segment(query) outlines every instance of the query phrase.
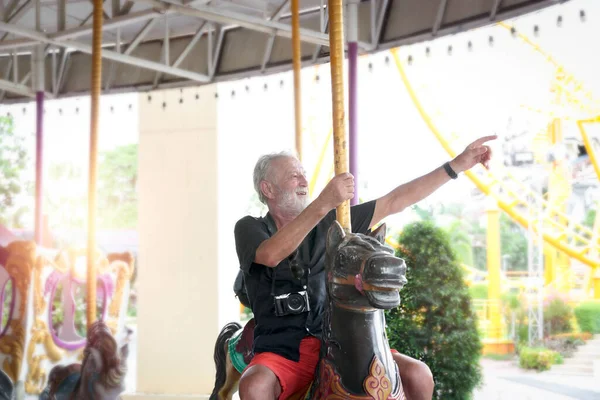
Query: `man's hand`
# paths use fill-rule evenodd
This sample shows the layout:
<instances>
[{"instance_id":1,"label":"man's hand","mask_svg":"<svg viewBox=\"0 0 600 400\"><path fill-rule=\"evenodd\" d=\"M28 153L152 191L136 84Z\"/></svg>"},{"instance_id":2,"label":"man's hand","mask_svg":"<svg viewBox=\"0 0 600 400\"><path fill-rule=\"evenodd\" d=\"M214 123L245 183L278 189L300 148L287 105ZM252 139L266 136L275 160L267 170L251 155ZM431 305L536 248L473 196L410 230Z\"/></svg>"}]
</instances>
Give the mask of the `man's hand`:
<instances>
[{"instance_id":1,"label":"man's hand","mask_svg":"<svg viewBox=\"0 0 600 400\"><path fill-rule=\"evenodd\" d=\"M318 197L317 200L328 211L336 207L345 201L354 198L354 177L349 173L343 173L334 177L327 185Z\"/></svg>"},{"instance_id":2,"label":"man's hand","mask_svg":"<svg viewBox=\"0 0 600 400\"><path fill-rule=\"evenodd\" d=\"M489 169L489 164L492 154L491 148L483 143L497 139L497 135L493 135L489 136L481 137L466 147L464 151L453 160L450 163L451 168L457 173L469 170L477 164L480 163Z\"/></svg>"}]
</instances>

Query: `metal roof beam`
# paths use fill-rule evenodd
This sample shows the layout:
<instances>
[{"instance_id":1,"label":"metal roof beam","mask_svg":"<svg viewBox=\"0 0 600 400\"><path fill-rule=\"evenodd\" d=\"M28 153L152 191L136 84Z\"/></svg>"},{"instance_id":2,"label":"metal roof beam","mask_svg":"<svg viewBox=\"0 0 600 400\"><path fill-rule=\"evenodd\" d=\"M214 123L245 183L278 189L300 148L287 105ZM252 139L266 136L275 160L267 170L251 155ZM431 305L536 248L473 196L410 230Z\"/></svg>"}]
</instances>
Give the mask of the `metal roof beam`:
<instances>
[{"instance_id":1,"label":"metal roof beam","mask_svg":"<svg viewBox=\"0 0 600 400\"><path fill-rule=\"evenodd\" d=\"M210 83L210 78L206 75L194 72L171 67L167 65L119 53L109 50L103 50L102 53L103 58L152 70L157 71L203 83ZM0 22L0 31L3 31L26 37L33 40L38 43L46 43L76 50L88 54L92 54L92 47L89 45L72 41L63 41L54 39L42 33L2 22Z\"/></svg>"},{"instance_id":2,"label":"metal roof beam","mask_svg":"<svg viewBox=\"0 0 600 400\"><path fill-rule=\"evenodd\" d=\"M0 79L0 89L5 91L32 98L36 98L36 92L28 86L10 81L2 79ZM46 95L47 97L52 98L53 96L47 92Z\"/></svg>"},{"instance_id":3,"label":"metal roof beam","mask_svg":"<svg viewBox=\"0 0 600 400\"><path fill-rule=\"evenodd\" d=\"M290 25L274 21L271 21L226 10L220 10L210 6L204 6L198 5L194 7L183 6L178 4L168 3L158 0L134 0L137 2L148 4L156 8L166 11L171 11L183 15L195 17L225 25L232 24L248 29L291 39L292 34ZM300 37L302 41L320 45L329 46L329 37L325 34L304 28L300 30Z\"/></svg>"},{"instance_id":4,"label":"metal roof beam","mask_svg":"<svg viewBox=\"0 0 600 400\"><path fill-rule=\"evenodd\" d=\"M161 14L153 10L146 10L133 13L123 16L114 18L105 22L103 25L103 31L114 29L120 27L155 18ZM60 40L73 39L78 37L87 35L92 33L92 24L88 24L86 25L57 32L49 34L47 37L51 39ZM17 39L0 42L0 51L10 49L36 45L38 43L34 40L28 39Z\"/></svg>"}]
</instances>

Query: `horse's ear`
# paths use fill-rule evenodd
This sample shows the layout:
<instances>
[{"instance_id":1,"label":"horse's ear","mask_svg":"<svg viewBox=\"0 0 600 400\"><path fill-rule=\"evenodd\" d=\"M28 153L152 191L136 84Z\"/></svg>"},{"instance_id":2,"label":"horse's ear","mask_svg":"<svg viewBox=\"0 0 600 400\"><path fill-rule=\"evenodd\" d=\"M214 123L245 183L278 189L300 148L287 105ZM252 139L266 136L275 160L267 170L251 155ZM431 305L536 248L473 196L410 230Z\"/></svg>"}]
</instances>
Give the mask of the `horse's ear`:
<instances>
[{"instance_id":1,"label":"horse's ear","mask_svg":"<svg viewBox=\"0 0 600 400\"><path fill-rule=\"evenodd\" d=\"M368 235L374 238L380 242L383 246L385 244L386 228L386 224L382 223L379 227L374 230L369 232Z\"/></svg>"},{"instance_id":2,"label":"horse's ear","mask_svg":"<svg viewBox=\"0 0 600 400\"><path fill-rule=\"evenodd\" d=\"M334 221L330 228L328 232L326 244L326 248L328 252L336 250L343 240L345 236L345 232L341 226L337 221Z\"/></svg>"}]
</instances>

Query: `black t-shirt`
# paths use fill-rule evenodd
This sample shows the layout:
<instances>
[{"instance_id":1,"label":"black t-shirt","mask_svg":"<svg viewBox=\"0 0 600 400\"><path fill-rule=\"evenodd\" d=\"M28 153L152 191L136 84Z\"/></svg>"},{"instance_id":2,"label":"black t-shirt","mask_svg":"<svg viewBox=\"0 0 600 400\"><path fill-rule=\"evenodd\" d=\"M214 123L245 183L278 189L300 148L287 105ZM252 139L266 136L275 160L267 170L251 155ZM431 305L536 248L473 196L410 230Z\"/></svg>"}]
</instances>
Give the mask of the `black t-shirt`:
<instances>
[{"instance_id":1,"label":"black t-shirt","mask_svg":"<svg viewBox=\"0 0 600 400\"><path fill-rule=\"evenodd\" d=\"M335 208L325 216L309 233L298 248L298 262L305 270L305 275L300 281L292 275L288 259L283 260L277 267L271 268L254 262L256 251L261 242L274 235L277 229L272 217L268 214L264 217L256 218L247 216L238 221L235 227L236 250L244 275L247 292L256 323L254 334L254 353L273 352L293 361L299 361L299 343L307 334L320 337L322 329L322 316L324 311L326 295L325 252L326 235L331 225L336 218ZM300 314L281 316L275 316L274 296L303 290L306 284L311 311ZM376 200L351 207L351 223L353 233L366 233L373 216Z\"/></svg>"}]
</instances>

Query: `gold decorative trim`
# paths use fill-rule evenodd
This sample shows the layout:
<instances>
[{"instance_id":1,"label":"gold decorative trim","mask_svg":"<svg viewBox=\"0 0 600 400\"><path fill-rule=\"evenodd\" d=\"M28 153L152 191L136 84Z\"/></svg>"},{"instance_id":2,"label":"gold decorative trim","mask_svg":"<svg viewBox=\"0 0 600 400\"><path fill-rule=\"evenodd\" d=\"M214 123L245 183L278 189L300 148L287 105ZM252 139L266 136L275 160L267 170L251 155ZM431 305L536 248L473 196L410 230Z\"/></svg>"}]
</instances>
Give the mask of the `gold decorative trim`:
<instances>
[{"instance_id":1,"label":"gold decorative trim","mask_svg":"<svg viewBox=\"0 0 600 400\"><path fill-rule=\"evenodd\" d=\"M109 255L109 259L113 260L110 265L112 271L116 271L117 275L115 292L109 308L109 315L116 318L119 314L123 300L124 289L127 283L132 277L134 270L134 263L133 256L129 253L126 253L117 255L113 254Z\"/></svg>"},{"instance_id":2,"label":"gold decorative trim","mask_svg":"<svg viewBox=\"0 0 600 400\"><path fill-rule=\"evenodd\" d=\"M10 356L10 358L6 358L3 363L3 369L15 383L17 381L22 367L25 343L25 324L27 312L28 300L28 294L30 285L32 270L34 266L36 254L36 246L34 242L30 241L16 241L9 244L6 249L9 254L6 263L4 267L9 275L13 280L14 287L13 296L18 295L17 299L19 306L18 311L13 314L13 320L9 322L9 328L4 336L0 338L0 351Z\"/></svg>"}]
</instances>

